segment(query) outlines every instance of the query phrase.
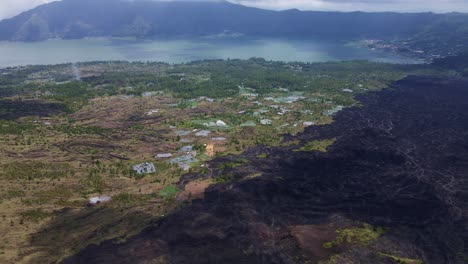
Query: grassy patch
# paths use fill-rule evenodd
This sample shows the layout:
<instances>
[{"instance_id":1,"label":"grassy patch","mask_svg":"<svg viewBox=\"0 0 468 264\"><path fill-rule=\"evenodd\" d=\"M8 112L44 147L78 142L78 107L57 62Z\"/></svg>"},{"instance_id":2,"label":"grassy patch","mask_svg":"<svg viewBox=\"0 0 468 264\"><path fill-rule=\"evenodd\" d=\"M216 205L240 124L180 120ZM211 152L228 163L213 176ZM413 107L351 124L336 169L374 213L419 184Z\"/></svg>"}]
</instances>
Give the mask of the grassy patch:
<instances>
[{"instance_id":1,"label":"grassy patch","mask_svg":"<svg viewBox=\"0 0 468 264\"><path fill-rule=\"evenodd\" d=\"M173 185L168 185L164 187L159 193L160 196L165 199L173 199L177 195L178 191L177 187Z\"/></svg>"},{"instance_id":2,"label":"grassy patch","mask_svg":"<svg viewBox=\"0 0 468 264\"><path fill-rule=\"evenodd\" d=\"M40 221L50 217L51 215L51 213L46 212L41 209L34 209L30 210L23 212L20 214L23 220L26 221L37 222L35 223L40 222Z\"/></svg>"},{"instance_id":3,"label":"grassy patch","mask_svg":"<svg viewBox=\"0 0 468 264\"><path fill-rule=\"evenodd\" d=\"M89 173L85 178L80 181L83 187L83 191L85 194L90 193L102 193L103 190L105 185L104 179L99 174L95 173Z\"/></svg>"},{"instance_id":4,"label":"grassy patch","mask_svg":"<svg viewBox=\"0 0 468 264\"><path fill-rule=\"evenodd\" d=\"M328 147L335 143L336 139L337 138L334 138L332 139L318 140L310 141L300 148L294 150L295 152L304 151L315 151L326 152Z\"/></svg>"},{"instance_id":5,"label":"grassy patch","mask_svg":"<svg viewBox=\"0 0 468 264\"><path fill-rule=\"evenodd\" d=\"M385 233L388 229L381 227L375 227L368 224L364 224L363 227L355 227L343 229L336 230L337 235L336 239L332 241L327 242L323 244L323 247L329 249L334 247L339 246L345 243L350 244L367 245L372 241L377 239Z\"/></svg>"},{"instance_id":6,"label":"grassy patch","mask_svg":"<svg viewBox=\"0 0 468 264\"><path fill-rule=\"evenodd\" d=\"M401 264L423 264L423 261L419 259L404 258L388 254L382 253L377 254L382 257L390 258L392 260L396 263Z\"/></svg>"},{"instance_id":7,"label":"grassy patch","mask_svg":"<svg viewBox=\"0 0 468 264\"><path fill-rule=\"evenodd\" d=\"M59 205L63 204L67 204L67 201L73 194L72 190L66 187L58 187L53 189L40 191L34 194L32 198L24 199L21 200L22 204L29 206L40 205L49 203L53 202L55 204ZM80 201L80 205L82 204ZM77 204L79 203L74 203Z\"/></svg>"},{"instance_id":8,"label":"grassy patch","mask_svg":"<svg viewBox=\"0 0 468 264\"><path fill-rule=\"evenodd\" d=\"M69 135L90 135L101 134L105 134L109 133L109 130L107 129L102 128L94 126L80 126L74 125L76 126L66 125L56 125L58 126L54 126L54 129Z\"/></svg>"},{"instance_id":9,"label":"grassy patch","mask_svg":"<svg viewBox=\"0 0 468 264\"><path fill-rule=\"evenodd\" d=\"M134 194L126 193L121 193L113 197L113 200L119 204L122 205L134 205L147 199L147 196Z\"/></svg>"},{"instance_id":10,"label":"grassy patch","mask_svg":"<svg viewBox=\"0 0 468 264\"><path fill-rule=\"evenodd\" d=\"M16 198L23 197L25 196L25 192L22 190L16 189L14 190L10 190L5 193L1 195L0 196L0 202L4 200L8 200Z\"/></svg>"},{"instance_id":11,"label":"grassy patch","mask_svg":"<svg viewBox=\"0 0 468 264\"><path fill-rule=\"evenodd\" d=\"M31 130L35 128L35 126L31 124L22 124L12 121L0 121L0 134L13 134L18 135L24 132L24 131Z\"/></svg>"},{"instance_id":12,"label":"grassy patch","mask_svg":"<svg viewBox=\"0 0 468 264\"><path fill-rule=\"evenodd\" d=\"M215 178L214 177L214 182L217 183L222 183L232 181L234 178L235 177L231 174L223 174L225 175L220 175Z\"/></svg>"},{"instance_id":13,"label":"grassy patch","mask_svg":"<svg viewBox=\"0 0 468 264\"><path fill-rule=\"evenodd\" d=\"M263 159L267 158L267 153L262 153L256 156L258 157L256 158Z\"/></svg>"},{"instance_id":14,"label":"grassy patch","mask_svg":"<svg viewBox=\"0 0 468 264\"><path fill-rule=\"evenodd\" d=\"M225 169L230 169L238 167L249 162L250 161L244 158L239 158L230 162L226 162L219 165L218 164L218 169L222 170Z\"/></svg>"},{"instance_id":15,"label":"grassy patch","mask_svg":"<svg viewBox=\"0 0 468 264\"><path fill-rule=\"evenodd\" d=\"M75 173L74 169L68 164L62 163L55 163L29 162L15 162L4 165L0 170L0 176L10 179L26 179L30 180L37 179L56 179L63 178L69 176L73 176Z\"/></svg>"}]
</instances>

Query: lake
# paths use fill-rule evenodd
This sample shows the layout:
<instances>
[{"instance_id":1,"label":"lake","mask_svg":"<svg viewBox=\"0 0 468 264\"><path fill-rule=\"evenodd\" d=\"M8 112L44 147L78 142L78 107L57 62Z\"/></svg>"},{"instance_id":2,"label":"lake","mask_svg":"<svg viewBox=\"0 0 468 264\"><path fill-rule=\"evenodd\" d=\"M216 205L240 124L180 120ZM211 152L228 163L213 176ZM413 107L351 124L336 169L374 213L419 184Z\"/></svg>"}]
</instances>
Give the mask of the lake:
<instances>
[{"instance_id":1,"label":"lake","mask_svg":"<svg viewBox=\"0 0 468 264\"><path fill-rule=\"evenodd\" d=\"M103 38L90 38L75 40L52 39L47 41L27 43L21 42L0 42L0 67L17 66L35 64L54 64L74 62L118 60L139 61L159 61L171 63L179 63L205 59L247 59L253 57L261 57L268 60L314 62L353 60L365 60L394 63L419 63L420 61L393 54L374 51L352 44L341 42L310 40L299 40L259 38L255 39L242 37L238 38L219 39L213 38L154 40Z\"/></svg>"}]
</instances>

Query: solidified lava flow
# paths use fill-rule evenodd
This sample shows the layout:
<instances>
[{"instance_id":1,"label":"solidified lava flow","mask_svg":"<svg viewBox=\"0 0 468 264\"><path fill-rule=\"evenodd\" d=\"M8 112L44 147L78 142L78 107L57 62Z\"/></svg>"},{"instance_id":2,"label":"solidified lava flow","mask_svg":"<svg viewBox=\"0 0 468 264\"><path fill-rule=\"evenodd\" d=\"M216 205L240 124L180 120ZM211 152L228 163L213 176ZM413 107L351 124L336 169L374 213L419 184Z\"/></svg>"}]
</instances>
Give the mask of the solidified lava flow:
<instances>
[{"instance_id":1,"label":"solidified lava flow","mask_svg":"<svg viewBox=\"0 0 468 264\"><path fill-rule=\"evenodd\" d=\"M206 190L204 199L196 200L168 217L158 220L150 227L123 243L109 241L88 247L64 262L69 263L319 263L334 259L335 263L396 263L397 257L409 259L410 263L466 263L468 252L468 79L448 79L412 76L398 82L384 90L359 96L362 105L346 109L337 115L333 124L308 128L302 135L288 137L289 142L299 141L300 145L270 148L255 147L240 156L252 162L243 169L232 169L233 181L211 186ZM335 239L337 230L359 225L365 223L386 228L386 234L364 245L352 241L330 249L324 248L323 243ZM295 150L309 141L336 138L335 143L325 152ZM268 158L259 160L258 153L268 153ZM260 177L245 177L256 172Z\"/></svg>"}]
</instances>

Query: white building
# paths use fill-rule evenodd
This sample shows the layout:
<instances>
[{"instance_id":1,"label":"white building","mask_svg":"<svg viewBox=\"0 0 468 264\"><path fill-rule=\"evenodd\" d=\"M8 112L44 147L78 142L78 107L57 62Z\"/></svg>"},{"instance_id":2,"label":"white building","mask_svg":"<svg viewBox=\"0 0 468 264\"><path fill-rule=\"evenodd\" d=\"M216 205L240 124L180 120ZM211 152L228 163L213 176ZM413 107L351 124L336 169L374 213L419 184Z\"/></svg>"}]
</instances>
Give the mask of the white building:
<instances>
[{"instance_id":1,"label":"white building","mask_svg":"<svg viewBox=\"0 0 468 264\"><path fill-rule=\"evenodd\" d=\"M133 168L137 174L148 174L156 172L156 170L154 165L155 164L146 162L144 163L133 166Z\"/></svg>"},{"instance_id":2,"label":"white building","mask_svg":"<svg viewBox=\"0 0 468 264\"><path fill-rule=\"evenodd\" d=\"M170 153L160 153L162 154L158 154L154 157L156 158L160 158L160 159L164 158L168 158L172 157L172 154Z\"/></svg>"},{"instance_id":3,"label":"white building","mask_svg":"<svg viewBox=\"0 0 468 264\"><path fill-rule=\"evenodd\" d=\"M220 127L224 127L228 125L223 121L221 120L217 120L216 122L216 126Z\"/></svg>"},{"instance_id":4,"label":"white building","mask_svg":"<svg viewBox=\"0 0 468 264\"><path fill-rule=\"evenodd\" d=\"M110 202L111 198L110 196L96 196L98 197L93 197L89 199L89 204L91 205L95 205L101 203L105 203Z\"/></svg>"},{"instance_id":5,"label":"white building","mask_svg":"<svg viewBox=\"0 0 468 264\"><path fill-rule=\"evenodd\" d=\"M260 123L263 125L271 125L272 124L272 120L268 119L264 119L260 120Z\"/></svg>"}]
</instances>

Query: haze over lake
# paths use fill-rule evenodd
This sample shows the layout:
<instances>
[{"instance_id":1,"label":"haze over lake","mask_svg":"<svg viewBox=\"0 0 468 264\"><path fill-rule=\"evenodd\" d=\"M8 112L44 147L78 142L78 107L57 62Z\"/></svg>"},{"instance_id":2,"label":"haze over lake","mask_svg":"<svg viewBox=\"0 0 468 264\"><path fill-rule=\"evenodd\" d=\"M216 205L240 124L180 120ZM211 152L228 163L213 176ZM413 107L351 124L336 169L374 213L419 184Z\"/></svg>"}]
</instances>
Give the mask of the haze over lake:
<instances>
[{"instance_id":1,"label":"haze over lake","mask_svg":"<svg viewBox=\"0 0 468 264\"><path fill-rule=\"evenodd\" d=\"M0 67L17 66L35 64L54 64L74 62L118 60L139 61L159 61L171 63L179 63L207 59L247 59L253 57L261 57L268 60L314 62L353 60L366 60L395 63L418 63L419 61L394 54L372 51L362 47L336 41L269 39L225 38L221 39L213 38L160 40L152 40L104 38L87 38L76 40L67 40L55 39L39 42L0 42Z\"/></svg>"}]
</instances>

